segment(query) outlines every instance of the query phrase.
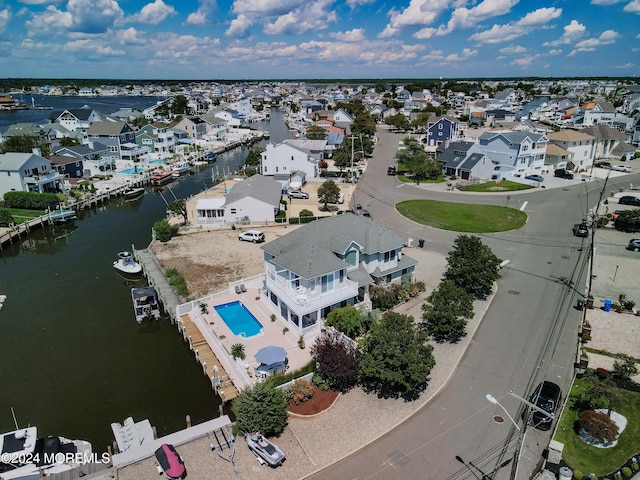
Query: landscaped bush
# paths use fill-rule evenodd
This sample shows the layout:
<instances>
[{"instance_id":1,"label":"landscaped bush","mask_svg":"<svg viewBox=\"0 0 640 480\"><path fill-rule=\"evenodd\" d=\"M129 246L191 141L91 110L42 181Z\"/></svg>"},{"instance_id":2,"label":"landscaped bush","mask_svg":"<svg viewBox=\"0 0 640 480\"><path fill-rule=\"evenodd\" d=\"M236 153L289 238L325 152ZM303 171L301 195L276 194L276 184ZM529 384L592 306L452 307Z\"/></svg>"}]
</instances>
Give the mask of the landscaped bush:
<instances>
[{"instance_id":1,"label":"landscaped bush","mask_svg":"<svg viewBox=\"0 0 640 480\"><path fill-rule=\"evenodd\" d=\"M592 438L598 441L605 442L612 442L618 437L618 427L609 416L604 413L597 412L593 410L586 410L580 413L578 421L580 427L584 429L587 434Z\"/></svg>"},{"instance_id":2,"label":"landscaped bush","mask_svg":"<svg viewBox=\"0 0 640 480\"><path fill-rule=\"evenodd\" d=\"M401 290L401 286L396 284L392 284L387 287L379 285L375 285L370 288L370 295L373 308L383 310L389 310L399 303L400 298L399 293Z\"/></svg>"},{"instance_id":3,"label":"landscaped bush","mask_svg":"<svg viewBox=\"0 0 640 480\"><path fill-rule=\"evenodd\" d=\"M582 480L583 476L584 476L582 472L579 470L574 470L573 473L573 478L576 480Z\"/></svg>"},{"instance_id":4,"label":"landscaped bush","mask_svg":"<svg viewBox=\"0 0 640 480\"><path fill-rule=\"evenodd\" d=\"M184 278L176 269L172 268L165 270L165 275L168 279L170 284L174 289L178 295L185 296L188 294L188 289Z\"/></svg>"},{"instance_id":5,"label":"landscaped bush","mask_svg":"<svg viewBox=\"0 0 640 480\"><path fill-rule=\"evenodd\" d=\"M289 403L293 403L297 405L310 399L313 397L314 389L313 385L309 382L305 380L296 380L285 392L285 397Z\"/></svg>"},{"instance_id":6,"label":"landscaped bush","mask_svg":"<svg viewBox=\"0 0 640 480\"><path fill-rule=\"evenodd\" d=\"M632 469L626 466L621 469L622 475L626 478L630 478L632 474Z\"/></svg>"},{"instance_id":7,"label":"landscaped bush","mask_svg":"<svg viewBox=\"0 0 640 480\"><path fill-rule=\"evenodd\" d=\"M4 194L4 199L8 208L18 208L32 210L45 210L48 208L55 209L60 202L56 194L46 193L15 191L17 192L8 192Z\"/></svg>"},{"instance_id":8,"label":"landscaped bush","mask_svg":"<svg viewBox=\"0 0 640 480\"><path fill-rule=\"evenodd\" d=\"M153 228L155 235L156 239L164 243L169 241L171 237L175 236L180 228L175 225L170 225L166 219L162 219L154 223Z\"/></svg>"},{"instance_id":9,"label":"landscaped bush","mask_svg":"<svg viewBox=\"0 0 640 480\"><path fill-rule=\"evenodd\" d=\"M7 210L0 210L0 226L5 227L7 227L14 223L15 223L14 219L10 212Z\"/></svg>"}]
</instances>

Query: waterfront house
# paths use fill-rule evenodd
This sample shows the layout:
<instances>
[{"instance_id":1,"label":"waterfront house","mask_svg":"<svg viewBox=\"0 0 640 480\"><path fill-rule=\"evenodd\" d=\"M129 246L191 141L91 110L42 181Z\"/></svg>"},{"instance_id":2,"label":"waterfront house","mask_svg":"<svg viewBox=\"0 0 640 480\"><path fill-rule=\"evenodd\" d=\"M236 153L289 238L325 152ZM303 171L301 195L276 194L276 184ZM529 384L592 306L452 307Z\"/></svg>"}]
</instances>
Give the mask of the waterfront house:
<instances>
[{"instance_id":1,"label":"waterfront house","mask_svg":"<svg viewBox=\"0 0 640 480\"><path fill-rule=\"evenodd\" d=\"M51 161L36 153L25 153L9 152L4 154L0 154L0 198L6 193L12 191L30 191L42 193L54 193L62 190L62 183L64 176L52 168Z\"/></svg>"},{"instance_id":2,"label":"waterfront house","mask_svg":"<svg viewBox=\"0 0 640 480\"><path fill-rule=\"evenodd\" d=\"M575 170L574 153L554 143L548 143L545 154L545 166L548 166L548 171L553 171L560 168L568 170Z\"/></svg>"},{"instance_id":3,"label":"waterfront house","mask_svg":"<svg viewBox=\"0 0 640 480\"><path fill-rule=\"evenodd\" d=\"M92 123L87 133L87 143L94 142L98 142L108 147L108 157L114 162L125 159L130 161L133 148L138 147L135 142L135 133L131 127L125 122L119 121L114 122L108 121L98 121Z\"/></svg>"},{"instance_id":4,"label":"waterfront house","mask_svg":"<svg viewBox=\"0 0 640 480\"><path fill-rule=\"evenodd\" d=\"M155 123L148 124L139 129L136 133L136 142L138 145L148 147L150 151L158 153L162 157L170 155L174 152L175 146L175 138L174 133L169 127L169 125L161 122L153 122Z\"/></svg>"},{"instance_id":5,"label":"waterfront house","mask_svg":"<svg viewBox=\"0 0 640 480\"><path fill-rule=\"evenodd\" d=\"M600 124L595 124L595 125L581 129L580 131L591 136L595 137L595 147L594 160L599 159L609 159L614 157L613 151L618 145L627 139L627 135L606 125Z\"/></svg>"},{"instance_id":6,"label":"waterfront house","mask_svg":"<svg viewBox=\"0 0 640 480\"><path fill-rule=\"evenodd\" d=\"M79 179L84 177L84 170L83 159L75 157L62 155L51 155L49 158L53 168L67 178Z\"/></svg>"},{"instance_id":7,"label":"waterfront house","mask_svg":"<svg viewBox=\"0 0 640 480\"><path fill-rule=\"evenodd\" d=\"M555 153L561 153L552 150L552 159L547 158L544 163L553 165L557 168L563 168L580 171L585 170L591 166L593 162L595 151L595 137L584 132L569 129L565 129L556 132L548 133L547 136L549 143L547 150L549 153L549 147L553 144L563 149L572 153L571 158L567 157L564 165L557 166L556 160L563 160Z\"/></svg>"},{"instance_id":8,"label":"waterfront house","mask_svg":"<svg viewBox=\"0 0 640 480\"><path fill-rule=\"evenodd\" d=\"M544 166L545 151L548 141L546 135L527 132L501 131L490 131L482 134L479 138L479 143L485 155L498 166L499 174L506 178L512 175L517 177L532 174L540 174Z\"/></svg>"},{"instance_id":9,"label":"waterfront house","mask_svg":"<svg viewBox=\"0 0 640 480\"><path fill-rule=\"evenodd\" d=\"M295 145L284 143L276 144L268 143L265 150L261 154L261 174L267 176L272 176L279 173L286 174L290 174L297 171L304 171L309 178L318 176L319 170L319 160L313 156L307 151L302 149Z\"/></svg>"},{"instance_id":10,"label":"waterfront house","mask_svg":"<svg viewBox=\"0 0 640 480\"><path fill-rule=\"evenodd\" d=\"M87 133L92 123L102 120L102 116L94 110L89 108L80 108L76 109L70 109L55 113L52 116L54 123L59 123L67 129L76 132Z\"/></svg>"},{"instance_id":11,"label":"waterfront house","mask_svg":"<svg viewBox=\"0 0 640 480\"><path fill-rule=\"evenodd\" d=\"M274 313L284 319L291 330L301 333L310 332L318 327L332 309L369 301L368 289L371 284L383 284L400 281L402 276L407 274L413 277L417 261L402 253L404 240L367 217L347 213L316 220L264 245L265 285L262 293L264 301Z\"/></svg>"},{"instance_id":12,"label":"waterfront house","mask_svg":"<svg viewBox=\"0 0 640 480\"><path fill-rule=\"evenodd\" d=\"M84 176L98 175L115 168L115 163L110 159L108 147L98 142L89 142L91 143L76 146L60 147L54 150L54 155L74 157L83 160L84 172Z\"/></svg>"},{"instance_id":13,"label":"waterfront house","mask_svg":"<svg viewBox=\"0 0 640 480\"><path fill-rule=\"evenodd\" d=\"M207 132L207 124L204 120L199 117L195 116L185 116L179 121L175 124L171 124L172 127L183 131L187 133L188 137L193 140L202 139Z\"/></svg>"},{"instance_id":14,"label":"waterfront house","mask_svg":"<svg viewBox=\"0 0 640 480\"><path fill-rule=\"evenodd\" d=\"M259 222L263 224L273 223L280 210L280 202L282 195L282 183L258 174L236 183L224 197L199 199L196 204L196 225L223 226L233 224L238 226Z\"/></svg>"}]
</instances>

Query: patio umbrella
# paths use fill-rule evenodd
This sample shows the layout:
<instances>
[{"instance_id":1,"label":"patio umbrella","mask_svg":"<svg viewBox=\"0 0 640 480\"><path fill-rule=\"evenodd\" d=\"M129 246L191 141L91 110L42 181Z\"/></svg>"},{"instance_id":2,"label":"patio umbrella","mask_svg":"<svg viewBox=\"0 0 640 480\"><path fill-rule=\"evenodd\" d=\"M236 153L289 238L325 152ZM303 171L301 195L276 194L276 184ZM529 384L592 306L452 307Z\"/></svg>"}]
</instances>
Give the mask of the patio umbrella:
<instances>
[{"instance_id":1,"label":"patio umbrella","mask_svg":"<svg viewBox=\"0 0 640 480\"><path fill-rule=\"evenodd\" d=\"M262 364L269 365L280 362L284 361L286 355L286 351L283 347L277 346L268 346L262 348L256 353L254 357L256 361Z\"/></svg>"}]
</instances>

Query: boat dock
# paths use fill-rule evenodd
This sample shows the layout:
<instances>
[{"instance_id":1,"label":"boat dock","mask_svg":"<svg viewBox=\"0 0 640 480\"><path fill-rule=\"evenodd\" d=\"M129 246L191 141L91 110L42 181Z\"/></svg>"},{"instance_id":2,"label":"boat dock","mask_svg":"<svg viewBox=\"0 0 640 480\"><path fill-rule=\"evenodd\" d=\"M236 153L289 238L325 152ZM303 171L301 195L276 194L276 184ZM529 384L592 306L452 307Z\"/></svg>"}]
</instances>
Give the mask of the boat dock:
<instances>
[{"instance_id":1,"label":"boat dock","mask_svg":"<svg viewBox=\"0 0 640 480\"><path fill-rule=\"evenodd\" d=\"M158 299L162 302L165 312L170 316L172 323L176 323L176 307L183 302L170 284L166 276L162 267L149 248L137 250L132 246L132 251L136 261L141 265L143 273L147 278L150 285L154 287L158 295Z\"/></svg>"}]
</instances>

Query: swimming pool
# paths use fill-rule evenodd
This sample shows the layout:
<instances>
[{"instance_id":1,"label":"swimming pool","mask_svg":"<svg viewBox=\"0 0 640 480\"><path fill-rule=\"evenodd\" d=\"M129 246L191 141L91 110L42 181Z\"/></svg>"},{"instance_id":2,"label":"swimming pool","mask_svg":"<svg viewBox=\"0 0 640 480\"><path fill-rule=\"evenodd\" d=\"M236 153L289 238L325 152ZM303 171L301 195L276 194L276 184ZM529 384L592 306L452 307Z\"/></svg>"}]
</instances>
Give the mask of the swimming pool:
<instances>
[{"instance_id":1,"label":"swimming pool","mask_svg":"<svg viewBox=\"0 0 640 480\"><path fill-rule=\"evenodd\" d=\"M128 169L121 170L120 173L129 175L139 173L143 173L143 169L132 168L128 168Z\"/></svg>"},{"instance_id":2,"label":"swimming pool","mask_svg":"<svg viewBox=\"0 0 640 480\"><path fill-rule=\"evenodd\" d=\"M261 334L263 326L243 304L239 301L237 301L213 307L217 313L234 334L247 338Z\"/></svg>"}]
</instances>

